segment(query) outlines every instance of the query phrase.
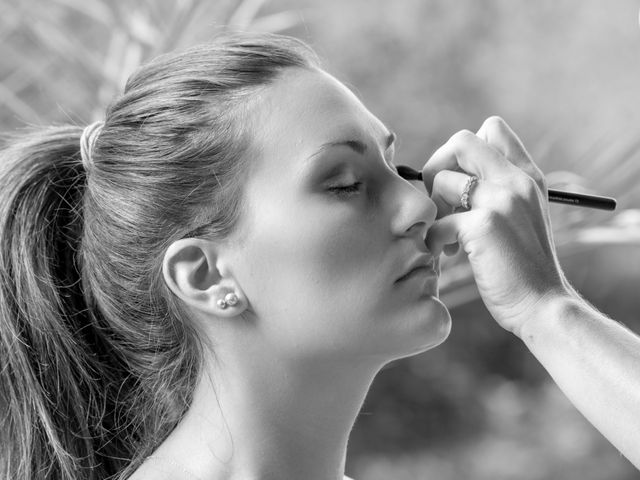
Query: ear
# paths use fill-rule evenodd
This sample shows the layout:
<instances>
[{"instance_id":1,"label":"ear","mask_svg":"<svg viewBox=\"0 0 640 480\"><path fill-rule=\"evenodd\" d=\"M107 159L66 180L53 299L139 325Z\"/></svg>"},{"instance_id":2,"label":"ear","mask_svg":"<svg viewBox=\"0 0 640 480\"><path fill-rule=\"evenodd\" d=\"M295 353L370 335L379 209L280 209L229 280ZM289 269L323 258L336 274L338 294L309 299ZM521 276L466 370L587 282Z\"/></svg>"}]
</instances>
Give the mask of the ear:
<instances>
[{"instance_id":1,"label":"ear","mask_svg":"<svg viewBox=\"0 0 640 480\"><path fill-rule=\"evenodd\" d=\"M215 242L193 238L179 239L170 245L164 256L162 269L165 282L171 291L188 305L204 312L220 317L234 317L243 312L247 306L246 298L234 279L228 275L219 271L219 267L223 264L219 249ZM217 303L230 293L235 293L239 301L234 305L229 305L224 308Z\"/></svg>"}]
</instances>

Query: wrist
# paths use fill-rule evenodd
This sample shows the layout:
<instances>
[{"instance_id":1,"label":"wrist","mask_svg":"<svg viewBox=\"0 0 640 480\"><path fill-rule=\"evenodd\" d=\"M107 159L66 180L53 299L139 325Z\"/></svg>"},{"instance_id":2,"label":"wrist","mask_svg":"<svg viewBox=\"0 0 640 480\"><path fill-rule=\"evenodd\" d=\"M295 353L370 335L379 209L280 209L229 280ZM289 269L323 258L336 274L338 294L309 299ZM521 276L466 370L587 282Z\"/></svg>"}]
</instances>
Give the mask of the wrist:
<instances>
[{"instance_id":1,"label":"wrist","mask_svg":"<svg viewBox=\"0 0 640 480\"><path fill-rule=\"evenodd\" d=\"M569 319L582 302L578 294L571 288L558 291L549 292L539 300L528 319L520 325L518 330L513 332L518 337L526 343L530 343L550 330L556 330L563 327L565 320Z\"/></svg>"}]
</instances>

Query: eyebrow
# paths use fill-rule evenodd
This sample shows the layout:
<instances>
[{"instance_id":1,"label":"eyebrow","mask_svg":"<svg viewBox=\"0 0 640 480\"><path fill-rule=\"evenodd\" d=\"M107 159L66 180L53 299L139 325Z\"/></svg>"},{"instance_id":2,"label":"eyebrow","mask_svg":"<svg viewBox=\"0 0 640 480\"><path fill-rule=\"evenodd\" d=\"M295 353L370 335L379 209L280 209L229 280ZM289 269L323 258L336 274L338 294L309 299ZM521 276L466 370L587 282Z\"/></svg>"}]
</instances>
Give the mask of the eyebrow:
<instances>
[{"instance_id":1,"label":"eyebrow","mask_svg":"<svg viewBox=\"0 0 640 480\"><path fill-rule=\"evenodd\" d=\"M328 142L320 146L320 148L308 158L310 159L316 156L328 148L340 146L345 146L362 155L366 153L368 149L367 144L359 140L353 139L349 139L347 140L341 140ZM385 138L385 151L391 147L396 140L397 136L394 132L390 132Z\"/></svg>"}]
</instances>

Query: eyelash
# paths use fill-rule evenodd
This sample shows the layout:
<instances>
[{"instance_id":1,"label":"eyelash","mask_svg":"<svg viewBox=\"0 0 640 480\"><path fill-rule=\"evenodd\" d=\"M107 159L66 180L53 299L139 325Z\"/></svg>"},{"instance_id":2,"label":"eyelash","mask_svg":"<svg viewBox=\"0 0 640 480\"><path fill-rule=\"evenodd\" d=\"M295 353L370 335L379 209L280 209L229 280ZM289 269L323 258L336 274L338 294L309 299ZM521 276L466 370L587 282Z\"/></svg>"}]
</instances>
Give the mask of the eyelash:
<instances>
[{"instance_id":1,"label":"eyelash","mask_svg":"<svg viewBox=\"0 0 640 480\"><path fill-rule=\"evenodd\" d=\"M362 184L359 180L353 183L348 185L342 185L330 187L327 190L337 197L341 198L345 198L349 197L358 193ZM388 162L388 164L393 171L397 174L396 165L392 162Z\"/></svg>"},{"instance_id":2,"label":"eyelash","mask_svg":"<svg viewBox=\"0 0 640 480\"><path fill-rule=\"evenodd\" d=\"M347 197L357 193L360 189L362 182L357 181L352 184L340 186L336 186L328 188L328 191L332 192L335 195L341 197Z\"/></svg>"}]
</instances>

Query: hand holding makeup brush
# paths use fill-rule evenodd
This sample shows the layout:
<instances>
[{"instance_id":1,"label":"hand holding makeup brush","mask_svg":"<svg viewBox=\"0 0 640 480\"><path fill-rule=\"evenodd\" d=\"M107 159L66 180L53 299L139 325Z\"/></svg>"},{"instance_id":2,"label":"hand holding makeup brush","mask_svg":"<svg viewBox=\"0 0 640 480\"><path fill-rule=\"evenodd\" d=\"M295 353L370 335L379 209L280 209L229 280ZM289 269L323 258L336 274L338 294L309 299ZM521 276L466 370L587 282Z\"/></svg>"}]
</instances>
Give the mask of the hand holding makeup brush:
<instances>
[{"instance_id":1,"label":"hand holding makeup brush","mask_svg":"<svg viewBox=\"0 0 640 480\"><path fill-rule=\"evenodd\" d=\"M489 311L501 326L517 335L537 358L576 407L607 439L639 469L640 462L640 337L596 310L580 297L568 283L559 265L551 232L545 179L517 137L501 118L493 117L486 120L476 135L467 131L459 132L433 154L422 170L423 180L439 210L438 219L428 232L427 245L437 255L448 245L459 243L468 256L480 294Z\"/></svg>"},{"instance_id":2,"label":"hand holding makeup brush","mask_svg":"<svg viewBox=\"0 0 640 480\"><path fill-rule=\"evenodd\" d=\"M476 135L468 131L458 132L432 155L422 170L423 180L438 208L438 219L429 231L427 241L429 248L437 254L443 251L450 254L458 242L467 253L481 295L490 312L502 327L517 334L536 306L550 296L571 296L572 292L565 279L556 257L548 211L547 188L543 174L534 163L517 137L499 117L493 117L486 120Z\"/></svg>"}]
</instances>

